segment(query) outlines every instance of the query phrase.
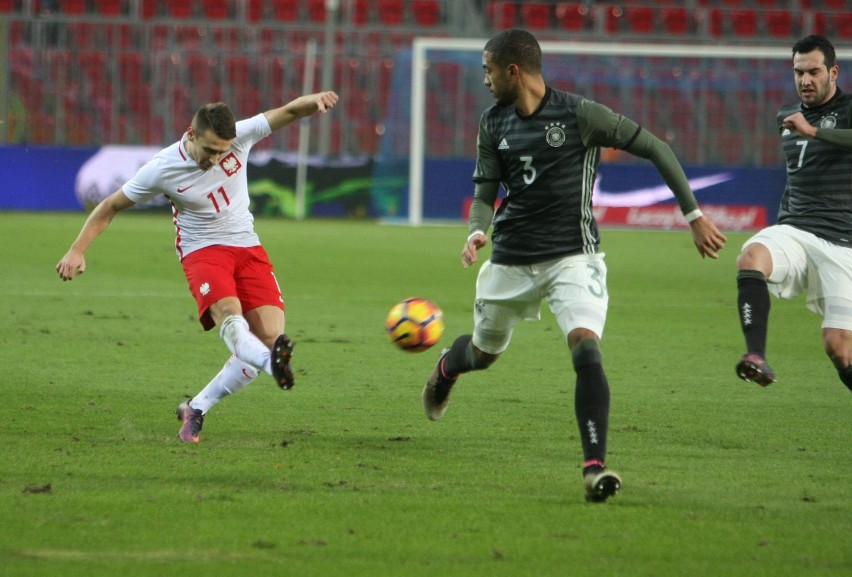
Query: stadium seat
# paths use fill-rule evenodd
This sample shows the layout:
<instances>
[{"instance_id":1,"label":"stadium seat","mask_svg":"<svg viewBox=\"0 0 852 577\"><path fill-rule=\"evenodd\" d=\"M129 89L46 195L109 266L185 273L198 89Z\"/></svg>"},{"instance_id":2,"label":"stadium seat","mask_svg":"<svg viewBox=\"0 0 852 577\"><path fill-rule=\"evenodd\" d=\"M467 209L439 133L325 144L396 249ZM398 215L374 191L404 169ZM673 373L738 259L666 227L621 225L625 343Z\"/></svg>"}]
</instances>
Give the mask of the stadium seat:
<instances>
[{"instance_id":1,"label":"stadium seat","mask_svg":"<svg viewBox=\"0 0 852 577\"><path fill-rule=\"evenodd\" d=\"M369 0L354 0L351 4L350 19L355 25L362 26L371 23L370 4Z\"/></svg>"},{"instance_id":2,"label":"stadium seat","mask_svg":"<svg viewBox=\"0 0 852 577\"><path fill-rule=\"evenodd\" d=\"M166 12L170 18L184 19L194 17L194 6L193 2L181 1L175 2L166 2Z\"/></svg>"},{"instance_id":3,"label":"stadium seat","mask_svg":"<svg viewBox=\"0 0 852 577\"><path fill-rule=\"evenodd\" d=\"M126 90L131 89L137 89L140 85L144 84L145 78L143 63L143 57L141 52L122 52L118 54L119 77Z\"/></svg>"},{"instance_id":4,"label":"stadium seat","mask_svg":"<svg viewBox=\"0 0 852 577\"><path fill-rule=\"evenodd\" d=\"M90 51L78 52L73 55L76 59L76 64L85 79L89 81L93 87L102 87L109 83L107 82L108 74L108 59L106 53L99 50L92 50ZM72 62L72 69L74 68Z\"/></svg>"},{"instance_id":5,"label":"stadium seat","mask_svg":"<svg viewBox=\"0 0 852 577\"><path fill-rule=\"evenodd\" d=\"M295 22L299 20L298 5L298 0L271 0L271 11L274 19L280 22Z\"/></svg>"},{"instance_id":6,"label":"stadium seat","mask_svg":"<svg viewBox=\"0 0 852 577\"><path fill-rule=\"evenodd\" d=\"M770 10L763 14L767 34L772 37L783 38L789 38L793 36L797 36L801 30L801 13L797 13L795 21L792 12L787 10Z\"/></svg>"},{"instance_id":7,"label":"stadium seat","mask_svg":"<svg viewBox=\"0 0 852 577\"><path fill-rule=\"evenodd\" d=\"M119 16L125 13L122 0L95 0L95 10L99 15L108 17Z\"/></svg>"},{"instance_id":8,"label":"stadium seat","mask_svg":"<svg viewBox=\"0 0 852 577\"><path fill-rule=\"evenodd\" d=\"M378 18L381 24L398 25L404 23L404 17L403 4L402 0L378 0L377 7Z\"/></svg>"},{"instance_id":9,"label":"stadium seat","mask_svg":"<svg viewBox=\"0 0 852 577\"><path fill-rule=\"evenodd\" d=\"M243 55L232 55L227 57L226 66L227 78L227 82L235 87L241 87L246 86L252 83L252 77L255 75L252 71L252 63L248 57Z\"/></svg>"},{"instance_id":10,"label":"stadium seat","mask_svg":"<svg viewBox=\"0 0 852 577\"><path fill-rule=\"evenodd\" d=\"M412 11L414 15L414 19L417 24L421 26L435 26L441 21L441 8L437 0L413 0L412 5Z\"/></svg>"},{"instance_id":11,"label":"stadium seat","mask_svg":"<svg viewBox=\"0 0 852 577\"><path fill-rule=\"evenodd\" d=\"M620 32L623 20L624 13L622 8L617 5L605 6L605 29L610 34L616 34Z\"/></svg>"},{"instance_id":12,"label":"stadium seat","mask_svg":"<svg viewBox=\"0 0 852 577\"><path fill-rule=\"evenodd\" d=\"M542 3L528 3L526 2L521 5L521 14L523 22L528 28L536 30L546 30L552 28L551 15L551 5Z\"/></svg>"},{"instance_id":13,"label":"stadium seat","mask_svg":"<svg viewBox=\"0 0 852 577\"><path fill-rule=\"evenodd\" d=\"M487 9L488 19L492 27L499 30L513 28L517 26L517 7L514 2L498 1L488 3Z\"/></svg>"},{"instance_id":14,"label":"stadium seat","mask_svg":"<svg viewBox=\"0 0 852 577\"><path fill-rule=\"evenodd\" d=\"M591 27L590 22L590 12L587 5L580 3L561 3L557 5L555 15L559 28L566 31L573 32L579 32Z\"/></svg>"},{"instance_id":15,"label":"stadium seat","mask_svg":"<svg viewBox=\"0 0 852 577\"><path fill-rule=\"evenodd\" d=\"M660 14L663 31L668 34L673 34L680 35L687 34L690 30L690 14L687 8L680 6L668 6L662 8Z\"/></svg>"},{"instance_id":16,"label":"stadium seat","mask_svg":"<svg viewBox=\"0 0 852 577\"><path fill-rule=\"evenodd\" d=\"M838 38L844 40L848 40L852 39L852 12L837 12L826 14L826 33L829 38Z\"/></svg>"},{"instance_id":17,"label":"stadium seat","mask_svg":"<svg viewBox=\"0 0 852 577\"><path fill-rule=\"evenodd\" d=\"M649 34L655 31L655 24L654 20L655 12L654 8L649 6L627 6L625 9L625 15L630 31L639 34Z\"/></svg>"},{"instance_id":18,"label":"stadium seat","mask_svg":"<svg viewBox=\"0 0 852 577\"><path fill-rule=\"evenodd\" d=\"M153 18L158 16L160 11L159 2L156 0L139 0L139 6L140 16L144 19L148 19Z\"/></svg>"},{"instance_id":19,"label":"stadium seat","mask_svg":"<svg viewBox=\"0 0 852 577\"><path fill-rule=\"evenodd\" d=\"M730 11L729 16L731 23L731 27L732 33L736 36L752 37L756 35L758 30L758 20L756 11L748 9L742 10L734 10Z\"/></svg>"},{"instance_id":20,"label":"stadium seat","mask_svg":"<svg viewBox=\"0 0 852 577\"><path fill-rule=\"evenodd\" d=\"M326 4L325 0L309 0L307 3L307 16L310 21L316 23L324 23L326 19Z\"/></svg>"},{"instance_id":21,"label":"stadium seat","mask_svg":"<svg viewBox=\"0 0 852 577\"><path fill-rule=\"evenodd\" d=\"M229 0L201 0L202 10L205 17L212 20L221 20L228 19L231 12L231 8Z\"/></svg>"},{"instance_id":22,"label":"stadium seat","mask_svg":"<svg viewBox=\"0 0 852 577\"><path fill-rule=\"evenodd\" d=\"M95 47L99 36L100 27L92 23L86 22L73 21L65 24L64 29L67 34L68 45L73 46L77 49L87 49Z\"/></svg>"},{"instance_id":23,"label":"stadium seat","mask_svg":"<svg viewBox=\"0 0 852 577\"><path fill-rule=\"evenodd\" d=\"M181 68L186 77L186 82L185 86L191 87L192 92L198 95L197 98L206 101L215 101L212 95L214 86L219 84L216 80L217 65L214 58L205 54L189 53L184 56Z\"/></svg>"},{"instance_id":24,"label":"stadium seat","mask_svg":"<svg viewBox=\"0 0 852 577\"><path fill-rule=\"evenodd\" d=\"M265 19L265 11L264 9L266 2L265 0L247 0L246 9L246 19L250 22L259 22Z\"/></svg>"},{"instance_id":25,"label":"stadium seat","mask_svg":"<svg viewBox=\"0 0 852 577\"><path fill-rule=\"evenodd\" d=\"M64 14L85 14L88 9L88 4L86 0L60 0L59 5L59 11Z\"/></svg>"}]
</instances>

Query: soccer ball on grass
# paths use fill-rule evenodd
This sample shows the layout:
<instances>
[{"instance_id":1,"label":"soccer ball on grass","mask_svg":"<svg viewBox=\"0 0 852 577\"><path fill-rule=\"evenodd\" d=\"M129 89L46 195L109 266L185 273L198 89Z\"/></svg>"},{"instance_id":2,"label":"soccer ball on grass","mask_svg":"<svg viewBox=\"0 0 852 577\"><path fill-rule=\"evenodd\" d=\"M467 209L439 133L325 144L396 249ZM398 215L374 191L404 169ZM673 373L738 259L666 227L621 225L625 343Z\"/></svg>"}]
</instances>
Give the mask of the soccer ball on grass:
<instances>
[{"instance_id":1,"label":"soccer ball on grass","mask_svg":"<svg viewBox=\"0 0 852 577\"><path fill-rule=\"evenodd\" d=\"M412 297L404 300L393 306L386 319L386 327L390 340L401 349L411 352L418 352L427 350L439 341L444 331L443 314L439 307L429 300L418 297Z\"/></svg>"}]
</instances>

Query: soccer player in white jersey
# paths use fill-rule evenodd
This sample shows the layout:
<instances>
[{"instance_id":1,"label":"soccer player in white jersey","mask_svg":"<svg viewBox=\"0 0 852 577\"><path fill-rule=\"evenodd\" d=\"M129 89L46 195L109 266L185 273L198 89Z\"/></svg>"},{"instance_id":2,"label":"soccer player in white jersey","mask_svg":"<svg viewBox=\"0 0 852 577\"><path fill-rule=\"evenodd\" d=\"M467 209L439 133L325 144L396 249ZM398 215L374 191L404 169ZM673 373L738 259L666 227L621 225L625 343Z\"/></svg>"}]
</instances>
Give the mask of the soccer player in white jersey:
<instances>
[{"instance_id":1,"label":"soccer player in white jersey","mask_svg":"<svg viewBox=\"0 0 852 577\"><path fill-rule=\"evenodd\" d=\"M179 141L161 151L126 183L96 206L68 251L55 267L62 280L70 280L86 271L85 252L97 236L104 231L118 212L162 194L171 202L176 229L176 249L191 291L197 302L199 319L205 331L216 327L232 354L221 371L189 402L181 403L176 412L182 423L178 436L183 442L198 442L205 413L221 399L246 387L263 371L271 375L282 390L290 389L294 383L290 362L293 344L285 334L285 306L271 263L254 230L247 181L248 154L254 144L279 129L318 111L327 112L339 101L336 93L328 91L301 96L282 106L237 122L228 104L214 103L201 107Z\"/></svg>"}]
</instances>

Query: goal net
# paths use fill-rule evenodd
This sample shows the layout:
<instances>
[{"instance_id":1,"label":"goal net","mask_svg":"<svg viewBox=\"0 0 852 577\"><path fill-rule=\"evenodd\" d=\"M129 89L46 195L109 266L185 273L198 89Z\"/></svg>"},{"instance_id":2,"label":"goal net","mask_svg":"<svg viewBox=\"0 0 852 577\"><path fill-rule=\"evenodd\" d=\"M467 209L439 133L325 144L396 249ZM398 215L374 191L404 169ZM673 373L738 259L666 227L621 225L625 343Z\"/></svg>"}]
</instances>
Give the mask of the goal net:
<instances>
[{"instance_id":1,"label":"goal net","mask_svg":"<svg viewBox=\"0 0 852 577\"><path fill-rule=\"evenodd\" d=\"M773 121L779 105L796 98L792 80L790 48L566 42L542 42L544 80L553 87L586 96L628 116L669 143L685 166L750 167L781 167L783 163ZM483 83L482 52L486 39L418 38L414 39L411 50L401 53L397 60L381 148L376 165L375 208L380 216L416 225L429 220L461 219L459 213L446 214L446 195L473 194L471 177L476 153L476 138L480 114L494 102ZM609 163L647 162L617 151L604 151L601 175Z\"/></svg>"}]
</instances>

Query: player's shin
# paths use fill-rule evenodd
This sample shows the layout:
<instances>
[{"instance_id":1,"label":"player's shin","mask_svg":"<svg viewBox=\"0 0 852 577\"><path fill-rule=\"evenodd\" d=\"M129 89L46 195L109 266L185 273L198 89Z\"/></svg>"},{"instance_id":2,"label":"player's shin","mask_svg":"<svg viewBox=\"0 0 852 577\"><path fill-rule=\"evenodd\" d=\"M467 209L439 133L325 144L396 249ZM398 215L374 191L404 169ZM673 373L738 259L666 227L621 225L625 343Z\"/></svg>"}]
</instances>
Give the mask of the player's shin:
<instances>
[{"instance_id":1,"label":"player's shin","mask_svg":"<svg viewBox=\"0 0 852 577\"><path fill-rule=\"evenodd\" d=\"M575 401L575 412L579 428L585 463L594 462L601 466L605 463L610 401L610 389L602 365L602 356L597 342L592 339L584 339L575 346L572 352L572 358L576 376Z\"/></svg>"},{"instance_id":2,"label":"player's shin","mask_svg":"<svg viewBox=\"0 0 852 577\"><path fill-rule=\"evenodd\" d=\"M234 394L249 385L259 374L257 369L232 356L217 375L194 398L190 404L193 408L202 410L204 414L213 406L226 396Z\"/></svg>"},{"instance_id":3,"label":"player's shin","mask_svg":"<svg viewBox=\"0 0 852 577\"><path fill-rule=\"evenodd\" d=\"M760 271L752 270L740 270L737 276L738 296L738 309L741 327L746 343L747 353L756 353L765 359L765 354L770 306L770 300L765 276Z\"/></svg>"}]
</instances>

